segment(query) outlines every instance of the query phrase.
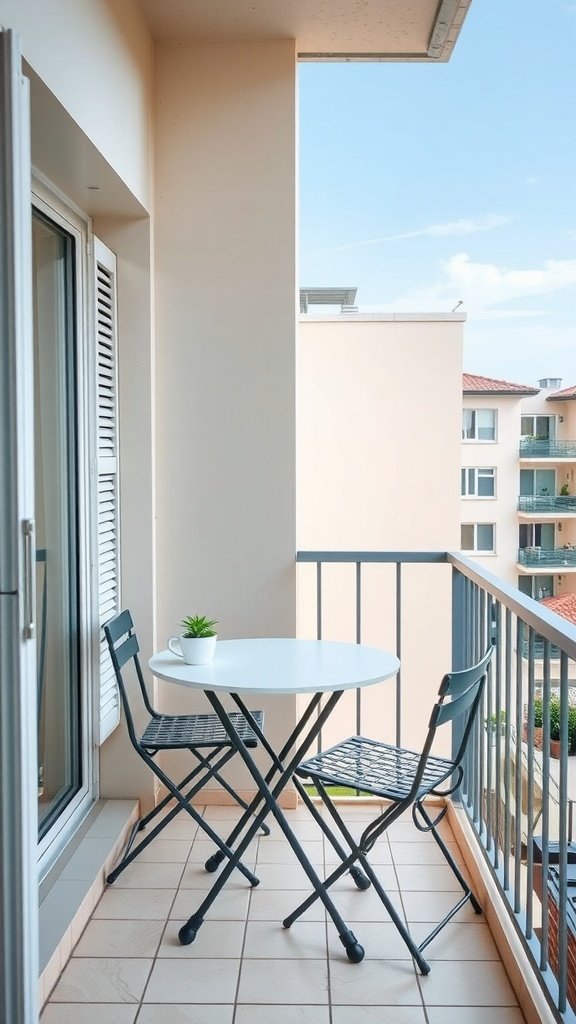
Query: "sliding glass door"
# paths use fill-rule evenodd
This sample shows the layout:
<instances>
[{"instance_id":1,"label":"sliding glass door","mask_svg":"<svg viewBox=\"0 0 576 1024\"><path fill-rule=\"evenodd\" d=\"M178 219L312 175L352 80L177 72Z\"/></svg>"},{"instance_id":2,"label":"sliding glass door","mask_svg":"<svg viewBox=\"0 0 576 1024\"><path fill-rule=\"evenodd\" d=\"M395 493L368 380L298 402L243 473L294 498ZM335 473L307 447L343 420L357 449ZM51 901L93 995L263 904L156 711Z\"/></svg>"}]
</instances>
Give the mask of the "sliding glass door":
<instances>
[{"instance_id":1,"label":"sliding glass door","mask_svg":"<svg viewBox=\"0 0 576 1024\"><path fill-rule=\"evenodd\" d=\"M43 213L34 209L32 234L33 276L36 566L38 773L39 837L44 837L64 809L82 786L82 743L80 658L78 450L75 285L76 238Z\"/></svg>"}]
</instances>

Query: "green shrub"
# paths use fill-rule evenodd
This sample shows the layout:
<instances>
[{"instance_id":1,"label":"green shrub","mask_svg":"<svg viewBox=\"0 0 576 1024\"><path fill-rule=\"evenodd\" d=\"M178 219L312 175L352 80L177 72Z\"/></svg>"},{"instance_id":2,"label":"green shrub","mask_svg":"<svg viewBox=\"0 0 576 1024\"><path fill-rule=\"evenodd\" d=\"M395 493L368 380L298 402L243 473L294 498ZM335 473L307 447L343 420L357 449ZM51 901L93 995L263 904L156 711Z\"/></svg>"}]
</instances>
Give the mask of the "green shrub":
<instances>
[{"instance_id":1,"label":"green shrub","mask_svg":"<svg viewBox=\"0 0 576 1024\"><path fill-rule=\"evenodd\" d=\"M551 697L549 708L550 732L550 740L560 740L560 701L558 697Z\"/></svg>"},{"instance_id":2,"label":"green shrub","mask_svg":"<svg viewBox=\"0 0 576 1024\"><path fill-rule=\"evenodd\" d=\"M543 702L542 698L538 696L534 698L533 713L533 720L535 728L543 728Z\"/></svg>"}]
</instances>

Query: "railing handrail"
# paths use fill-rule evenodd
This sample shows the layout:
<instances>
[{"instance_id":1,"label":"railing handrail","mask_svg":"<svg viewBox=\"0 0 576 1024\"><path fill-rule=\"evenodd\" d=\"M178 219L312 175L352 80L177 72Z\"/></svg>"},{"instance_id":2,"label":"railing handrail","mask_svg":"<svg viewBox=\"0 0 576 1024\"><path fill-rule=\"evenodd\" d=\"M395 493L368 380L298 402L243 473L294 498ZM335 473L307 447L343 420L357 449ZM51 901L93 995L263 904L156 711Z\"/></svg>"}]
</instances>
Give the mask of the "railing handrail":
<instances>
[{"instance_id":1,"label":"railing handrail","mask_svg":"<svg viewBox=\"0 0 576 1024\"><path fill-rule=\"evenodd\" d=\"M553 644L563 649L570 658L576 659L576 626L541 604L519 591L517 587L502 580L459 552L441 551L323 551L297 551L295 561L303 563L372 563L395 564L404 562L415 563L448 563L488 591L493 598L505 604L530 627Z\"/></svg>"}]
</instances>

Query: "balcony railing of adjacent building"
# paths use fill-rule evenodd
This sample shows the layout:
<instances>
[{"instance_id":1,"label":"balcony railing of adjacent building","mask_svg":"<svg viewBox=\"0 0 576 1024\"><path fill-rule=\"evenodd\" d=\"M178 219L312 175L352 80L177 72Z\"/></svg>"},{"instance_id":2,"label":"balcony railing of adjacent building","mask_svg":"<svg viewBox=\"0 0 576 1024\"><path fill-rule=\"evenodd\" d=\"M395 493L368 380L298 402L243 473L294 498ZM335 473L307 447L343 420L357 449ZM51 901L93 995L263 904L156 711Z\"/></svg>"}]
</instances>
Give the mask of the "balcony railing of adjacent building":
<instances>
[{"instance_id":1,"label":"balcony railing of adjacent building","mask_svg":"<svg viewBox=\"0 0 576 1024\"><path fill-rule=\"evenodd\" d=\"M543 459L572 459L576 460L576 440L555 440L531 438L521 438L519 449L520 458Z\"/></svg>"},{"instance_id":2,"label":"balcony railing of adjacent building","mask_svg":"<svg viewBox=\"0 0 576 1024\"><path fill-rule=\"evenodd\" d=\"M371 643L379 622L386 622L402 666L396 683L395 708L385 726L400 744L408 721L403 705L413 717L426 694L434 694L439 680L431 678L427 665L443 644L442 629L435 629L431 640L413 624L415 606L421 623L423 601L430 600L430 614L438 624L439 605L433 594L433 573L443 572L449 598L444 604L445 630L450 636L452 668L461 668L475 661L491 641L496 649L466 764L466 772L456 804L465 811L469 831L503 903L498 913L507 913L523 945L525 957L557 1022L576 1022L576 922L571 899L576 878L576 846L571 837L572 801L576 780L571 753L576 751L576 717L570 682L576 658L576 627L455 552L353 552L301 551L297 557L298 563L314 563L298 573L315 573L316 634L335 637L333 625L325 626L335 604L344 602L351 617L346 638ZM415 657L420 660L419 689L409 702L404 678ZM362 691L357 691L355 724L349 723L349 731L362 732ZM386 594L374 584L374 568L389 573ZM553 739L560 737L560 760L553 760ZM541 652L540 681L536 681L536 654ZM371 713L369 728L372 737L378 720ZM343 576L335 579L335 562Z\"/></svg>"},{"instance_id":3,"label":"balcony railing of adjacent building","mask_svg":"<svg viewBox=\"0 0 576 1024\"><path fill-rule=\"evenodd\" d=\"M539 495L535 496L519 496L518 507L519 511L534 513L554 513L559 516L576 514L576 496L570 495Z\"/></svg>"},{"instance_id":4,"label":"balcony railing of adjacent building","mask_svg":"<svg viewBox=\"0 0 576 1024\"><path fill-rule=\"evenodd\" d=\"M576 567L576 548L570 546L552 549L545 549L539 546L519 548L517 559L518 563L527 567Z\"/></svg>"}]
</instances>

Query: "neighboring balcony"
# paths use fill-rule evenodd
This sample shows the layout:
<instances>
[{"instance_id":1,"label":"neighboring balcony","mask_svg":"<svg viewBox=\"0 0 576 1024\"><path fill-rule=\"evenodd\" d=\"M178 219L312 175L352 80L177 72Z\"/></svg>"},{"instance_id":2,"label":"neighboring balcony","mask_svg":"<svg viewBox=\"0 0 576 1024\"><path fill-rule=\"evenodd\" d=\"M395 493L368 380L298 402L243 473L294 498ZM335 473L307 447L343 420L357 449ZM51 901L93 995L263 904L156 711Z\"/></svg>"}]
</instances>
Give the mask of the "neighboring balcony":
<instances>
[{"instance_id":1,"label":"neighboring balcony","mask_svg":"<svg viewBox=\"0 0 576 1024\"><path fill-rule=\"evenodd\" d=\"M521 460L529 460L540 461L544 460L565 461L576 461L576 440L556 440L532 438L527 437L520 440L519 454Z\"/></svg>"},{"instance_id":2,"label":"neighboring balcony","mask_svg":"<svg viewBox=\"0 0 576 1024\"><path fill-rule=\"evenodd\" d=\"M555 568L563 572L576 572L576 548L569 546L547 550L539 546L532 546L519 549L517 559L519 567L529 571L542 572L542 568Z\"/></svg>"},{"instance_id":3,"label":"neighboring balcony","mask_svg":"<svg viewBox=\"0 0 576 1024\"><path fill-rule=\"evenodd\" d=\"M576 516L576 495L547 495L542 494L535 496L519 496L518 507L520 518L545 517L554 518L568 518Z\"/></svg>"}]
</instances>

